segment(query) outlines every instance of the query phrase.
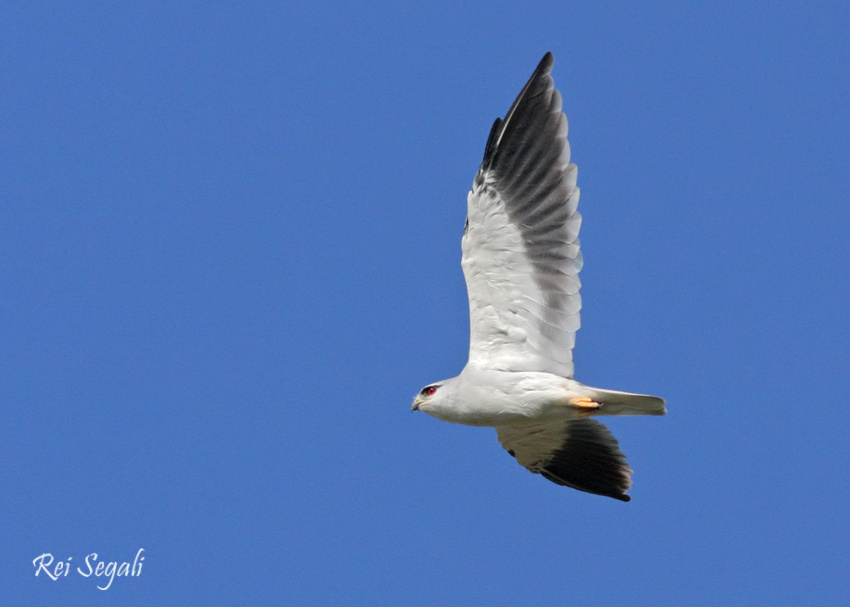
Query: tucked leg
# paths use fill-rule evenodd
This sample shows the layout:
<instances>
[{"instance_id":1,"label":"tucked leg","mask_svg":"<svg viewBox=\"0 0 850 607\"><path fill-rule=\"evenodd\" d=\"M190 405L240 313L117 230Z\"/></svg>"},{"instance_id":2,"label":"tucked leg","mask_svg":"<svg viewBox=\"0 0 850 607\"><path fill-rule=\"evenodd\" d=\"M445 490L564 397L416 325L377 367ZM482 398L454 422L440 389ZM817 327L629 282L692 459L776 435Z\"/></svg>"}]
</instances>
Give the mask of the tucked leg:
<instances>
[{"instance_id":1,"label":"tucked leg","mask_svg":"<svg viewBox=\"0 0 850 607\"><path fill-rule=\"evenodd\" d=\"M591 398L582 396L570 398L570 404L574 407L584 410L594 410L599 409L602 405L592 400Z\"/></svg>"}]
</instances>

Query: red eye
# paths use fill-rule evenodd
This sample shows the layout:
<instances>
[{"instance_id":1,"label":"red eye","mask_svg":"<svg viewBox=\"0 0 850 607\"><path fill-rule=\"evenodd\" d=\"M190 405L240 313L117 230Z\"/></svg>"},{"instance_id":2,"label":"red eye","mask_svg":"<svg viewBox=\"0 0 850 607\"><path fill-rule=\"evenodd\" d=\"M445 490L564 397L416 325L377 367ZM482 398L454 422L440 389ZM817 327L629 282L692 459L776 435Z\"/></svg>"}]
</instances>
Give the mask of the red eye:
<instances>
[{"instance_id":1,"label":"red eye","mask_svg":"<svg viewBox=\"0 0 850 607\"><path fill-rule=\"evenodd\" d=\"M428 386L421 391L421 394L427 396L433 395L437 390L437 386Z\"/></svg>"}]
</instances>

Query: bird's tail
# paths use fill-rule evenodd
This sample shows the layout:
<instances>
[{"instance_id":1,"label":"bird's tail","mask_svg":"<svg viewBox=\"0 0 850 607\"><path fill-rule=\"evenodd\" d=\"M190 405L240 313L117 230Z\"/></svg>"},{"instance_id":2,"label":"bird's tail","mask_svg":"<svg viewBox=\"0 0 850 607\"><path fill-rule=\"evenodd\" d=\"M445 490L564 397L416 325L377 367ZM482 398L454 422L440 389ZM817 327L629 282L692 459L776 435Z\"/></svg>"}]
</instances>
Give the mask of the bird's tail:
<instances>
[{"instance_id":1,"label":"bird's tail","mask_svg":"<svg viewBox=\"0 0 850 607\"><path fill-rule=\"evenodd\" d=\"M588 388L590 397L595 401L603 405L593 415L666 415L665 401L661 398L653 396L593 388Z\"/></svg>"}]
</instances>

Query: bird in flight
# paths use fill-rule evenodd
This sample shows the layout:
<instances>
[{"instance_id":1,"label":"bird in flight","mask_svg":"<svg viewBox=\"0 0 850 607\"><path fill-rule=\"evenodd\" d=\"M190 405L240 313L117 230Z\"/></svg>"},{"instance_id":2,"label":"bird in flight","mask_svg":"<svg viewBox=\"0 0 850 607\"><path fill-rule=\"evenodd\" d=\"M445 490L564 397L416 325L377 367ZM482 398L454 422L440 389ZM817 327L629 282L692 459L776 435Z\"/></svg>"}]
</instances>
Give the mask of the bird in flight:
<instances>
[{"instance_id":1,"label":"bird in flight","mask_svg":"<svg viewBox=\"0 0 850 607\"><path fill-rule=\"evenodd\" d=\"M663 398L590 387L575 381L572 355L581 307L579 274L582 264L578 235L581 222L576 166L570 163L566 116L562 113L562 99L551 77L554 56L547 52L503 119L496 118L486 144L483 159L468 196L468 209L462 244L462 265L467 285L470 313L470 358L459 376L427 385L417 394L412 407L444 421L496 428L499 442L521 465L557 484L629 502L632 471L611 432L593 417L608 415L664 415L666 411Z\"/></svg>"}]
</instances>

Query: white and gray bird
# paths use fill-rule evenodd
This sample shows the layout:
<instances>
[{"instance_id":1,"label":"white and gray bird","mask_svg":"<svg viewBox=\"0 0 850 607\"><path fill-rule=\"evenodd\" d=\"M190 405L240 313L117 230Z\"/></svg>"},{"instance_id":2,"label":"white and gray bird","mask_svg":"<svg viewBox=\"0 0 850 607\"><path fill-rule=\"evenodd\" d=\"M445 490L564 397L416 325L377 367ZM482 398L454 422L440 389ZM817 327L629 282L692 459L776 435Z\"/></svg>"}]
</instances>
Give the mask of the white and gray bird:
<instances>
[{"instance_id":1,"label":"white and gray bird","mask_svg":"<svg viewBox=\"0 0 850 607\"><path fill-rule=\"evenodd\" d=\"M471 329L469 359L459 376L430 384L421 390L411 406L444 421L495 428L501 445L523 466L560 485L629 502L632 471L611 432L591 416L614 415L665 415L665 401L657 397L588 387L573 379L574 369L572 355L581 307L579 274L582 264L578 235L581 222L576 166L570 163L566 116L562 112L562 99L550 76L554 58L547 53L503 119L496 119L486 144L484 157L468 196L467 220L462 241L462 264L468 291Z\"/></svg>"}]
</instances>

